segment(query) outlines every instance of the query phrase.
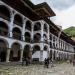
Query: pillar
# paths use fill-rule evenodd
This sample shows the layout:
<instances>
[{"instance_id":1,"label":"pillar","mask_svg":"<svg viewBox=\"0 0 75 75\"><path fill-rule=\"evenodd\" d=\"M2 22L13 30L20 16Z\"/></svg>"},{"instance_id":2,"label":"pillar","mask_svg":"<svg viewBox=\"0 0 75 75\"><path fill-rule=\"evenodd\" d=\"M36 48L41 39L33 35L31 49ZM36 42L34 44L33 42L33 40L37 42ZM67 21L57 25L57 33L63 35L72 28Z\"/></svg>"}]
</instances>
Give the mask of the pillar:
<instances>
[{"instance_id":1,"label":"pillar","mask_svg":"<svg viewBox=\"0 0 75 75\"><path fill-rule=\"evenodd\" d=\"M22 62L23 54L23 50L21 50L20 62Z\"/></svg>"},{"instance_id":2,"label":"pillar","mask_svg":"<svg viewBox=\"0 0 75 75\"><path fill-rule=\"evenodd\" d=\"M25 18L23 18L23 23L22 34L22 40L25 41L25 27L27 19Z\"/></svg>"},{"instance_id":3,"label":"pillar","mask_svg":"<svg viewBox=\"0 0 75 75\"><path fill-rule=\"evenodd\" d=\"M11 11L10 15L11 13L9 25L10 26L9 29L9 37L12 38L12 34L13 36L12 31L14 23L14 21L15 11L14 13L12 9Z\"/></svg>"},{"instance_id":4,"label":"pillar","mask_svg":"<svg viewBox=\"0 0 75 75\"><path fill-rule=\"evenodd\" d=\"M8 48L7 51L6 62L9 62L10 56L10 48Z\"/></svg>"}]
</instances>

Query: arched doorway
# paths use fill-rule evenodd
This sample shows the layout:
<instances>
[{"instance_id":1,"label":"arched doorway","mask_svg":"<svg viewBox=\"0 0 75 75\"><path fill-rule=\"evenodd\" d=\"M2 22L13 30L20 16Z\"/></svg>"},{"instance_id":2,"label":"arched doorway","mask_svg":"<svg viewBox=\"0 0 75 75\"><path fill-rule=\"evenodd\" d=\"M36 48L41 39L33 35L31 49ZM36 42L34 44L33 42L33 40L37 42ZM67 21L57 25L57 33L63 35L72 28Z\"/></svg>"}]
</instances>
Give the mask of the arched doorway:
<instances>
[{"instance_id":1,"label":"arched doorway","mask_svg":"<svg viewBox=\"0 0 75 75\"><path fill-rule=\"evenodd\" d=\"M11 48L10 55L10 61L20 61L21 48L21 45L18 43L14 43Z\"/></svg>"},{"instance_id":2,"label":"arched doorway","mask_svg":"<svg viewBox=\"0 0 75 75\"><path fill-rule=\"evenodd\" d=\"M3 36L8 36L8 27L4 22L0 21L0 35Z\"/></svg>"},{"instance_id":3,"label":"arched doorway","mask_svg":"<svg viewBox=\"0 0 75 75\"><path fill-rule=\"evenodd\" d=\"M31 36L29 32L26 32L25 35L25 42L31 42Z\"/></svg>"},{"instance_id":4,"label":"arched doorway","mask_svg":"<svg viewBox=\"0 0 75 75\"><path fill-rule=\"evenodd\" d=\"M41 26L40 22L36 22L38 23L35 23L34 27L34 31L38 31L41 30Z\"/></svg>"},{"instance_id":5,"label":"arched doorway","mask_svg":"<svg viewBox=\"0 0 75 75\"><path fill-rule=\"evenodd\" d=\"M23 23L22 18L19 14L16 14L14 18L14 23L17 24L17 25L22 27Z\"/></svg>"},{"instance_id":6,"label":"arched doorway","mask_svg":"<svg viewBox=\"0 0 75 75\"><path fill-rule=\"evenodd\" d=\"M41 42L40 41L41 39L41 35L38 33L37 32L34 36L34 38L33 38L35 43Z\"/></svg>"},{"instance_id":7,"label":"arched doorway","mask_svg":"<svg viewBox=\"0 0 75 75\"><path fill-rule=\"evenodd\" d=\"M10 20L10 12L8 8L6 6L0 5L0 17L1 17L7 20Z\"/></svg>"},{"instance_id":8,"label":"arched doorway","mask_svg":"<svg viewBox=\"0 0 75 75\"><path fill-rule=\"evenodd\" d=\"M30 32L31 30L31 22L28 20L26 23L25 29L29 30Z\"/></svg>"},{"instance_id":9,"label":"arched doorway","mask_svg":"<svg viewBox=\"0 0 75 75\"><path fill-rule=\"evenodd\" d=\"M30 59L31 58L30 55L31 57L30 52L30 47L31 49L30 45L26 45L24 48L23 57L25 58L29 58Z\"/></svg>"},{"instance_id":10,"label":"arched doorway","mask_svg":"<svg viewBox=\"0 0 75 75\"><path fill-rule=\"evenodd\" d=\"M16 39L21 40L21 32L19 28L15 27L12 32L13 34L13 38Z\"/></svg>"},{"instance_id":11,"label":"arched doorway","mask_svg":"<svg viewBox=\"0 0 75 75\"><path fill-rule=\"evenodd\" d=\"M5 62L6 60L7 48L7 43L3 40L0 39L0 62Z\"/></svg>"}]
</instances>

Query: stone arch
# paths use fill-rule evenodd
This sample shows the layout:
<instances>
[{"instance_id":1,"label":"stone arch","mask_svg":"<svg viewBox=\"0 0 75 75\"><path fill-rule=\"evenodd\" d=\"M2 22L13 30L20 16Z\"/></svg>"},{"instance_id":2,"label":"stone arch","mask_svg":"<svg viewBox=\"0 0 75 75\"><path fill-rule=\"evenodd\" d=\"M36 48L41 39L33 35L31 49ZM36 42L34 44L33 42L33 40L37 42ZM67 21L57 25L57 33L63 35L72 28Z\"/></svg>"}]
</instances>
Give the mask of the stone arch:
<instances>
[{"instance_id":1,"label":"stone arch","mask_svg":"<svg viewBox=\"0 0 75 75\"><path fill-rule=\"evenodd\" d=\"M4 39L0 39L0 62L5 62L6 61L7 49L9 45L7 41Z\"/></svg>"},{"instance_id":2,"label":"stone arch","mask_svg":"<svg viewBox=\"0 0 75 75\"><path fill-rule=\"evenodd\" d=\"M31 42L31 34L29 32L25 32L25 41L27 42Z\"/></svg>"},{"instance_id":3,"label":"stone arch","mask_svg":"<svg viewBox=\"0 0 75 75\"><path fill-rule=\"evenodd\" d=\"M0 17L1 17L10 21L10 13L11 13L9 8L3 5L0 5Z\"/></svg>"},{"instance_id":4,"label":"stone arch","mask_svg":"<svg viewBox=\"0 0 75 75\"><path fill-rule=\"evenodd\" d=\"M31 30L31 21L27 20L26 23L25 29L29 30L30 32Z\"/></svg>"},{"instance_id":5,"label":"stone arch","mask_svg":"<svg viewBox=\"0 0 75 75\"><path fill-rule=\"evenodd\" d=\"M10 61L20 61L21 49L22 47L20 43L16 42L14 42L11 46L10 57Z\"/></svg>"},{"instance_id":6,"label":"stone arch","mask_svg":"<svg viewBox=\"0 0 75 75\"><path fill-rule=\"evenodd\" d=\"M23 21L22 17L18 14L17 13L14 17L14 23L17 24L17 25L22 27L23 25Z\"/></svg>"},{"instance_id":7,"label":"stone arch","mask_svg":"<svg viewBox=\"0 0 75 75\"><path fill-rule=\"evenodd\" d=\"M19 28L15 27L15 29L14 27L12 31L13 35L13 38L16 39L21 40L21 30Z\"/></svg>"},{"instance_id":8,"label":"stone arch","mask_svg":"<svg viewBox=\"0 0 75 75\"><path fill-rule=\"evenodd\" d=\"M36 22L38 23L35 23L34 27L34 31L38 31L41 30L41 26L40 22Z\"/></svg>"},{"instance_id":9,"label":"stone arch","mask_svg":"<svg viewBox=\"0 0 75 75\"><path fill-rule=\"evenodd\" d=\"M44 25L44 31L47 32L48 32L48 28L46 22Z\"/></svg>"},{"instance_id":10,"label":"stone arch","mask_svg":"<svg viewBox=\"0 0 75 75\"><path fill-rule=\"evenodd\" d=\"M23 53L23 57L26 58L31 58L30 52L31 46L27 44L28 45L25 45Z\"/></svg>"},{"instance_id":11,"label":"stone arch","mask_svg":"<svg viewBox=\"0 0 75 75\"><path fill-rule=\"evenodd\" d=\"M9 29L7 24L4 22L0 21L0 35L4 36L8 36L8 29Z\"/></svg>"},{"instance_id":12,"label":"stone arch","mask_svg":"<svg viewBox=\"0 0 75 75\"><path fill-rule=\"evenodd\" d=\"M36 33L36 35L35 33L33 37L34 41L35 42L37 43L41 41L41 34L40 33Z\"/></svg>"}]
</instances>

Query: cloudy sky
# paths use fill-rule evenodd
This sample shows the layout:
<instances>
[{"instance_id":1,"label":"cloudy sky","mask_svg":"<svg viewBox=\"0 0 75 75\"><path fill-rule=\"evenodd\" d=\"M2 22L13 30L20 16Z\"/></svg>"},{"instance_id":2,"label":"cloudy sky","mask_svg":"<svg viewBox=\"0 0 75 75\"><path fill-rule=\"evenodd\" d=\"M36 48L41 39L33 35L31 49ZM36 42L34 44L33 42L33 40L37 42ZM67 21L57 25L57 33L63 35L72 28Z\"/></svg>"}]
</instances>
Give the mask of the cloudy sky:
<instances>
[{"instance_id":1,"label":"cloudy sky","mask_svg":"<svg viewBox=\"0 0 75 75\"><path fill-rule=\"evenodd\" d=\"M65 29L71 26L74 26L75 28L75 0L33 0L31 1L35 4L38 4L43 2L47 2L49 5L53 10L56 14L56 17L53 17L52 19L55 24L60 25L61 25L63 29Z\"/></svg>"}]
</instances>

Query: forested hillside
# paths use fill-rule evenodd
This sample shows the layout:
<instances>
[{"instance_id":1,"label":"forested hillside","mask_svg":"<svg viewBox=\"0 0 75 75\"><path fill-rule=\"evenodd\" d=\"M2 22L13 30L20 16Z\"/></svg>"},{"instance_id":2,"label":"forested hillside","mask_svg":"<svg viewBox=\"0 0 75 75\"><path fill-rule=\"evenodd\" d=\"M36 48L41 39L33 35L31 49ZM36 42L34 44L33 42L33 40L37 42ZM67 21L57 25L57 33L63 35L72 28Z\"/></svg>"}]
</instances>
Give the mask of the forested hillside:
<instances>
[{"instance_id":1,"label":"forested hillside","mask_svg":"<svg viewBox=\"0 0 75 75\"><path fill-rule=\"evenodd\" d=\"M71 26L73 27L70 27L64 30L64 31L68 36L75 37L75 27Z\"/></svg>"}]
</instances>

